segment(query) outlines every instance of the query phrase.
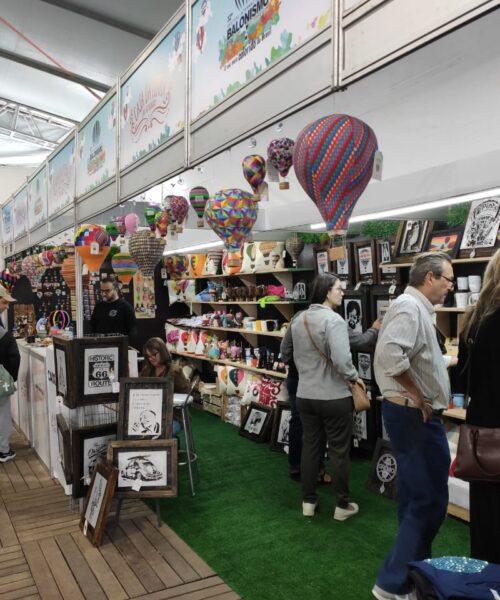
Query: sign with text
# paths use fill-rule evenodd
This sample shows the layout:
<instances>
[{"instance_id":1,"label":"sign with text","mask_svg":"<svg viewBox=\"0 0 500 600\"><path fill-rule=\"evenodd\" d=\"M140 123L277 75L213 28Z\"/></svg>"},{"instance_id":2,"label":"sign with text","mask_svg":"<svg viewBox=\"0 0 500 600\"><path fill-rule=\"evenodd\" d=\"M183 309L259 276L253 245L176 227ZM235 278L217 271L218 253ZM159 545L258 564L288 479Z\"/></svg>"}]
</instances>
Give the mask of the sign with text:
<instances>
[{"instance_id":1,"label":"sign with text","mask_svg":"<svg viewBox=\"0 0 500 600\"><path fill-rule=\"evenodd\" d=\"M110 347L108 348L101 348L85 349L84 354L84 395L91 395L107 393L112 393L112 381L118 372L119 362L119 347Z\"/></svg>"},{"instance_id":2,"label":"sign with text","mask_svg":"<svg viewBox=\"0 0 500 600\"><path fill-rule=\"evenodd\" d=\"M27 208L28 196L27 187L24 187L14 198L14 240L26 234L27 230Z\"/></svg>"},{"instance_id":3,"label":"sign with text","mask_svg":"<svg viewBox=\"0 0 500 600\"><path fill-rule=\"evenodd\" d=\"M78 133L78 150L76 156L76 196L79 197L84 195L103 184L114 176L116 172L116 136L117 104L116 95L113 95L105 104Z\"/></svg>"},{"instance_id":4,"label":"sign with text","mask_svg":"<svg viewBox=\"0 0 500 600\"><path fill-rule=\"evenodd\" d=\"M13 240L13 209L14 203L12 201L2 207L2 243L6 244Z\"/></svg>"},{"instance_id":5,"label":"sign with text","mask_svg":"<svg viewBox=\"0 0 500 600\"><path fill-rule=\"evenodd\" d=\"M48 215L49 217L65 208L73 203L74 199L75 170L74 151L76 146L73 138L64 148L49 161L48 192Z\"/></svg>"},{"instance_id":6,"label":"sign with text","mask_svg":"<svg viewBox=\"0 0 500 600\"><path fill-rule=\"evenodd\" d=\"M191 118L195 119L212 108L281 58L331 23L331 0L316 0L312 2L299 2L295 0L213 0L198 0L192 7L192 90L191 99L192 107Z\"/></svg>"},{"instance_id":7,"label":"sign with text","mask_svg":"<svg viewBox=\"0 0 500 600\"><path fill-rule=\"evenodd\" d=\"M151 152L184 127L185 99L185 19L183 18L167 35L131 76L121 85L120 136L120 169L123 170Z\"/></svg>"},{"instance_id":8,"label":"sign with text","mask_svg":"<svg viewBox=\"0 0 500 600\"><path fill-rule=\"evenodd\" d=\"M47 170L45 166L35 177L28 182L28 204L29 208L28 215L28 219L29 229L31 230L45 223L47 216Z\"/></svg>"}]
</instances>

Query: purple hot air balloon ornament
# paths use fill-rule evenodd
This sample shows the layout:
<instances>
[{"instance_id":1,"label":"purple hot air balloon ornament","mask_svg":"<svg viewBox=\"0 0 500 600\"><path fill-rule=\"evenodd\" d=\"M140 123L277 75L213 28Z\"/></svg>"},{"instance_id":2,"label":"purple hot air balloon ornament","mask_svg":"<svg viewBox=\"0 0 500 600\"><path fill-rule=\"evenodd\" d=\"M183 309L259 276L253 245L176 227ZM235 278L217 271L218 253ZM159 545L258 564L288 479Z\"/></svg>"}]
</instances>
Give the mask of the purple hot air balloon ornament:
<instances>
[{"instance_id":1,"label":"purple hot air balloon ornament","mask_svg":"<svg viewBox=\"0 0 500 600\"><path fill-rule=\"evenodd\" d=\"M293 164L293 155L294 141L289 138L285 137L271 141L267 150L268 159L272 166L275 167L282 179L279 184L279 189L289 189L289 183L286 179L289 171Z\"/></svg>"},{"instance_id":2,"label":"purple hot air balloon ornament","mask_svg":"<svg viewBox=\"0 0 500 600\"><path fill-rule=\"evenodd\" d=\"M204 213L206 204L209 198L209 193L207 189L203 187L195 187L191 189L189 196L189 201L196 214L198 218L197 223L197 227L204 227Z\"/></svg>"},{"instance_id":3,"label":"purple hot air balloon ornament","mask_svg":"<svg viewBox=\"0 0 500 600\"><path fill-rule=\"evenodd\" d=\"M260 192L260 187L264 182L266 174L266 161L261 155L249 155L243 159L242 164L243 173L245 178L252 188L254 195L254 200L259 201L261 197Z\"/></svg>"},{"instance_id":4,"label":"purple hot air balloon ornament","mask_svg":"<svg viewBox=\"0 0 500 600\"><path fill-rule=\"evenodd\" d=\"M189 208L189 204L185 197L181 196L172 196L170 204L171 211L174 218L177 223L176 230L179 234L184 230L182 225L187 215Z\"/></svg>"}]
</instances>

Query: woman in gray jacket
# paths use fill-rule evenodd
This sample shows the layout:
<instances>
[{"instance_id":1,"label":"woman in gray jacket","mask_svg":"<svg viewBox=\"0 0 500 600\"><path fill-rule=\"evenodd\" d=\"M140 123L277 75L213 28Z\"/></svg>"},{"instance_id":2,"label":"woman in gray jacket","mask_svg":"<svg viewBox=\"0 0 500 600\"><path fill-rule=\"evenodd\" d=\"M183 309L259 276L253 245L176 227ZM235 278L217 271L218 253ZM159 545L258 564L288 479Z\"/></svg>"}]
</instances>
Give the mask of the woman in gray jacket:
<instances>
[{"instance_id":1,"label":"woman in gray jacket","mask_svg":"<svg viewBox=\"0 0 500 600\"><path fill-rule=\"evenodd\" d=\"M301 479L303 491L303 516L313 516L317 507L316 485L323 449L323 436L327 437L333 477L332 486L336 501L334 519L343 521L357 513L359 509L358 505L350 501L348 487L353 404L350 384L359 381L358 374L352 362L347 326L343 318L333 310L341 305L343 294L340 279L329 273L317 276L313 282L309 309L300 313L291 323L293 346L293 358L299 374L299 381L297 393L297 404L303 427L303 447L301 461Z\"/></svg>"}]
</instances>

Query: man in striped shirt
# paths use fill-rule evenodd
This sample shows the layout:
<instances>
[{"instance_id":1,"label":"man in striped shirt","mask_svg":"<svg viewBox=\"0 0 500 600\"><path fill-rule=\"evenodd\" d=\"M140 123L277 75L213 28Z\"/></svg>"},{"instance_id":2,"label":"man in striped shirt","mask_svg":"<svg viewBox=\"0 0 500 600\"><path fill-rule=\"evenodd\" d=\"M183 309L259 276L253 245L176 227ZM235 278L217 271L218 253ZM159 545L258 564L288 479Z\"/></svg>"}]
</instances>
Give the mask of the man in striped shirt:
<instances>
[{"instance_id":1,"label":"man in striped shirt","mask_svg":"<svg viewBox=\"0 0 500 600\"><path fill-rule=\"evenodd\" d=\"M404 293L391 304L384 318L375 354L374 364L375 376L383 396L382 413L397 461L398 473L398 516L399 528L394 546L386 557L377 577L372 593L379 600L410 600L414 597L408 575L408 562L430 558L432 542L446 514L448 499L447 479L451 457L440 413L449 406L450 384L446 366L437 340L433 319L435 305L443 303L447 295L454 287L453 270L450 258L444 253L428 253L417 257L410 271L409 284Z\"/></svg>"}]
</instances>

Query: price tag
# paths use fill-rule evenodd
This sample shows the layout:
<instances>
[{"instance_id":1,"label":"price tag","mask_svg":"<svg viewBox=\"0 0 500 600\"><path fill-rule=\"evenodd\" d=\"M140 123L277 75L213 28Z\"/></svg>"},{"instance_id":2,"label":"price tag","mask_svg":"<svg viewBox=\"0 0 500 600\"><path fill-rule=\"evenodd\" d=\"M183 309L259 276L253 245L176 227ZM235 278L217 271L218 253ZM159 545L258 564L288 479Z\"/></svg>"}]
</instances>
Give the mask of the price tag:
<instances>
[{"instance_id":1,"label":"price tag","mask_svg":"<svg viewBox=\"0 0 500 600\"><path fill-rule=\"evenodd\" d=\"M389 287L389 294L391 295L395 294L396 290L396 286L397 285L393 284Z\"/></svg>"},{"instance_id":2,"label":"price tag","mask_svg":"<svg viewBox=\"0 0 500 600\"><path fill-rule=\"evenodd\" d=\"M112 385L112 393L119 393L120 391L120 383L118 382L113 382Z\"/></svg>"},{"instance_id":3,"label":"price tag","mask_svg":"<svg viewBox=\"0 0 500 600\"><path fill-rule=\"evenodd\" d=\"M167 277L167 272L166 268L162 268L161 271L161 277L162 279L166 279Z\"/></svg>"},{"instance_id":4,"label":"price tag","mask_svg":"<svg viewBox=\"0 0 500 600\"><path fill-rule=\"evenodd\" d=\"M358 282L355 287L354 289L357 290L359 290L363 282Z\"/></svg>"},{"instance_id":5,"label":"price tag","mask_svg":"<svg viewBox=\"0 0 500 600\"><path fill-rule=\"evenodd\" d=\"M382 152L378 150L375 154L374 159L373 169L372 176L373 179L381 181L382 179L383 160L383 156Z\"/></svg>"},{"instance_id":6,"label":"price tag","mask_svg":"<svg viewBox=\"0 0 500 600\"><path fill-rule=\"evenodd\" d=\"M353 441L353 446L356 448L360 447L359 446L359 440L356 438L354 438Z\"/></svg>"},{"instance_id":7,"label":"price tag","mask_svg":"<svg viewBox=\"0 0 500 600\"><path fill-rule=\"evenodd\" d=\"M132 486L132 490L138 492L140 491L141 487L141 482L140 480L136 480Z\"/></svg>"},{"instance_id":8,"label":"price tag","mask_svg":"<svg viewBox=\"0 0 500 600\"><path fill-rule=\"evenodd\" d=\"M97 255L100 253L99 244L96 242L92 242L90 245L90 254L93 255Z\"/></svg>"},{"instance_id":9,"label":"price tag","mask_svg":"<svg viewBox=\"0 0 500 600\"><path fill-rule=\"evenodd\" d=\"M85 519L83 527L83 532L84 536L87 536L88 523L87 519Z\"/></svg>"}]
</instances>

